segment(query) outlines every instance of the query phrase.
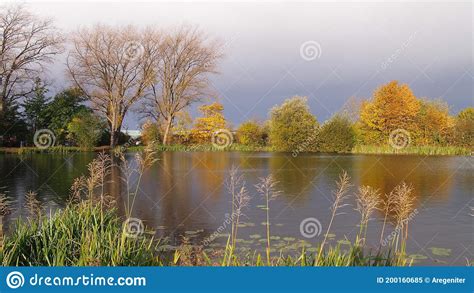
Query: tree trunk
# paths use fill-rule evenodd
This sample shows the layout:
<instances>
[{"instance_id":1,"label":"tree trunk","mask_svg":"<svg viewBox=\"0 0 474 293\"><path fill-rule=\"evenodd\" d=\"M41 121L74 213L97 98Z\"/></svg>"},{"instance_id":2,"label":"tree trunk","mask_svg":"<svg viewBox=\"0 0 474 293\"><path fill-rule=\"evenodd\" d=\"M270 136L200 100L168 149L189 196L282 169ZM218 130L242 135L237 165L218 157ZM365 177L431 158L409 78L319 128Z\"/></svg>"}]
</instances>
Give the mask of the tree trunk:
<instances>
[{"instance_id":1,"label":"tree trunk","mask_svg":"<svg viewBox=\"0 0 474 293\"><path fill-rule=\"evenodd\" d=\"M111 130L110 136L111 134L110 141L110 147L111 149L115 148L118 144L120 135L120 129L116 130Z\"/></svg>"},{"instance_id":2,"label":"tree trunk","mask_svg":"<svg viewBox=\"0 0 474 293\"><path fill-rule=\"evenodd\" d=\"M114 148L116 145L115 131L111 129L110 136L110 148L113 149L114 149Z\"/></svg>"},{"instance_id":3,"label":"tree trunk","mask_svg":"<svg viewBox=\"0 0 474 293\"><path fill-rule=\"evenodd\" d=\"M172 121L172 117L168 117L166 122L166 126L164 135L163 140L163 145L167 145L169 141L170 132Z\"/></svg>"}]
</instances>

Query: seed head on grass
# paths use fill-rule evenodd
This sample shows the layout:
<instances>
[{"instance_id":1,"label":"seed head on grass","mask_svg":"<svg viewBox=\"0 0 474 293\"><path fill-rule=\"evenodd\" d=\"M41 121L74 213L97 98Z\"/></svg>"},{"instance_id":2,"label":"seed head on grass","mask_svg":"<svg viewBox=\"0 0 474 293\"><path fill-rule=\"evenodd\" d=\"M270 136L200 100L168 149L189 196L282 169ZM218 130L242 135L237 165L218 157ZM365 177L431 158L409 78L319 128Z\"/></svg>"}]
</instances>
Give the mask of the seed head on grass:
<instances>
[{"instance_id":1,"label":"seed head on grass","mask_svg":"<svg viewBox=\"0 0 474 293\"><path fill-rule=\"evenodd\" d=\"M397 231L402 233L397 233L397 237L395 239L395 252L400 255L400 260L403 261L404 259L407 237L408 239L408 223L412 214L414 210L414 202L415 198L412 196L413 188L404 182L401 183L393 189L393 194L395 198L395 203L394 208ZM398 244L400 241L400 250ZM401 234L401 237L398 236Z\"/></svg>"},{"instance_id":2,"label":"seed head on grass","mask_svg":"<svg viewBox=\"0 0 474 293\"><path fill-rule=\"evenodd\" d=\"M270 251L271 247L270 240L270 207L269 202L277 197L281 194L281 191L277 190L277 184L278 182L274 179L272 175L267 176L259 178L260 182L255 186L259 194L265 199L266 207L266 225L267 245L266 250L267 260L267 264L270 265Z\"/></svg>"},{"instance_id":3,"label":"seed head on grass","mask_svg":"<svg viewBox=\"0 0 474 293\"><path fill-rule=\"evenodd\" d=\"M333 192L333 203L331 207L331 218L323 240L319 248L318 254L314 264L317 266L320 265L321 257L323 253L324 246L326 242L333 222L338 210L339 209L347 205L344 202L349 196L348 192L351 185L349 176L344 169L342 173L339 177L339 179L336 184L336 188Z\"/></svg>"},{"instance_id":4,"label":"seed head on grass","mask_svg":"<svg viewBox=\"0 0 474 293\"><path fill-rule=\"evenodd\" d=\"M0 193L0 217L6 216L7 215L11 213L11 203L3 193Z\"/></svg>"},{"instance_id":5,"label":"seed head on grass","mask_svg":"<svg viewBox=\"0 0 474 293\"><path fill-rule=\"evenodd\" d=\"M226 248L226 252L223 263L229 265L234 253L237 237L238 228L240 219L243 215L243 209L248 206L250 201L250 197L246 188L246 183L238 167L236 166L232 166L229 172L229 176L225 184L227 189L231 196L231 204L232 212L230 217L231 219L231 232L229 244Z\"/></svg>"},{"instance_id":6,"label":"seed head on grass","mask_svg":"<svg viewBox=\"0 0 474 293\"><path fill-rule=\"evenodd\" d=\"M395 211L397 226L404 227L405 223L409 218L414 209L414 203L415 197L412 196L413 188L404 182L394 188L395 204L394 211Z\"/></svg>"},{"instance_id":7,"label":"seed head on grass","mask_svg":"<svg viewBox=\"0 0 474 293\"><path fill-rule=\"evenodd\" d=\"M368 222L372 213L379 205L381 201L380 198L380 194L378 190L373 188L369 186L360 186L356 195L356 201L357 205L355 209L361 214L360 231L359 235L364 242L366 234Z\"/></svg>"},{"instance_id":8,"label":"seed head on grass","mask_svg":"<svg viewBox=\"0 0 474 293\"><path fill-rule=\"evenodd\" d=\"M138 165L137 171L140 173L144 173L144 171L150 167L158 160L156 157L156 147L152 144L148 144L142 153L137 153L135 156L136 161Z\"/></svg>"},{"instance_id":9,"label":"seed head on grass","mask_svg":"<svg viewBox=\"0 0 474 293\"><path fill-rule=\"evenodd\" d=\"M26 195L26 204L25 204L28 211L30 217L34 219L38 218L41 216L42 206L41 202L37 199L37 193L32 191L28 191Z\"/></svg>"}]
</instances>

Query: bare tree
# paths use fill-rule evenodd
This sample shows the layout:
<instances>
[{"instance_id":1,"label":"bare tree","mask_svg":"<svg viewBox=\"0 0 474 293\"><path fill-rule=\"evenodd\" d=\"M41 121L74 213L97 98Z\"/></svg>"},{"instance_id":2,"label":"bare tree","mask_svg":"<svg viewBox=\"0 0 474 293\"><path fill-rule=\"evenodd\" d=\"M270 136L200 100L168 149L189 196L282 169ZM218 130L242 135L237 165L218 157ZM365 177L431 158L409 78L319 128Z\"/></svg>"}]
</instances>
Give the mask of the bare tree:
<instances>
[{"instance_id":1,"label":"bare tree","mask_svg":"<svg viewBox=\"0 0 474 293\"><path fill-rule=\"evenodd\" d=\"M142 112L156 120L163 119L164 123L164 128L163 144L167 144L169 140L170 130L177 113L181 111L193 103L201 100L206 94L209 87L208 74L215 72L218 59L222 56L218 42L209 40L202 32L195 28L184 26L168 34L164 39L161 46L161 57L156 69L156 78L154 83L143 104Z\"/></svg>"},{"instance_id":2,"label":"bare tree","mask_svg":"<svg viewBox=\"0 0 474 293\"><path fill-rule=\"evenodd\" d=\"M125 114L134 103L143 96L145 90L151 86L155 77L156 63L159 59L160 34L155 30L149 29L139 30L131 26L125 27L116 27L97 25L95 27L78 30L73 37L73 47L67 60L67 66L72 80L84 93L90 100L95 110L104 115L107 119L111 135L110 146L116 147Z\"/></svg>"},{"instance_id":3,"label":"bare tree","mask_svg":"<svg viewBox=\"0 0 474 293\"><path fill-rule=\"evenodd\" d=\"M0 6L0 115L2 115L6 106L20 97L32 92L32 85L35 79L44 69L43 67L45 63L49 63L53 61L54 56L62 52L62 44L64 40L50 19L41 19L27 11L25 7L21 5L11 5L7 6Z\"/></svg>"}]
</instances>

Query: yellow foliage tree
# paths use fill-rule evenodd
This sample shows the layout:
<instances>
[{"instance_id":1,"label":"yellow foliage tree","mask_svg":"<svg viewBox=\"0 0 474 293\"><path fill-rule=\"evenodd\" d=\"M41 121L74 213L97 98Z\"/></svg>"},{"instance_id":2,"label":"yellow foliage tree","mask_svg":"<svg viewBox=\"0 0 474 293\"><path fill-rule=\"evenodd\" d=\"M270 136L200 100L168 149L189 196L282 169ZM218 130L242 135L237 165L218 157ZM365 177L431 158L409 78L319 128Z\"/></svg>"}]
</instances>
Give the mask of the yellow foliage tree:
<instances>
[{"instance_id":1,"label":"yellow foliage tree","mask_svg":"<svg viewBox=\"0 0 474 293\"><path fill-rule=\"evenodd\" d=\"M198 108L203 116L196 118L194 127L192 130L192 137L196 142L201 143L211 142L211 138L213 133L217 130L222 129L226 127L226 121L223 112L224 108L223 105L217 102L208 105L204 105Z\"/></svg>"},{"instance_id":2,"label":"yellow foliage tree","mask_svg":"<svg viewBox=\"0 0 474 293\"><path fill-rule=\"evenodd\" d=\"M363 143L379 143L387 140L392 130L399 129L403 129L411 132L416 132L417 128L416 124L418 115L420 108L420 103L407 84L400 84L395 80L376 89L371 100L362 102L359 125Z\"/></svg>"},{"instance_id":3,"label":"yellow foliage tree","mask_svg":"<svg viewBox=\"0 0 474 293\"><path fill-rule=\"evenodd\" d=\"M430 101L425 99L420 102L420 110L418 114L416 139L418 144L445 144L447 137L454 126L454 119L449 114L449 107L447 103L439 100L435 101Z\"/></svg>"}]
</instances>

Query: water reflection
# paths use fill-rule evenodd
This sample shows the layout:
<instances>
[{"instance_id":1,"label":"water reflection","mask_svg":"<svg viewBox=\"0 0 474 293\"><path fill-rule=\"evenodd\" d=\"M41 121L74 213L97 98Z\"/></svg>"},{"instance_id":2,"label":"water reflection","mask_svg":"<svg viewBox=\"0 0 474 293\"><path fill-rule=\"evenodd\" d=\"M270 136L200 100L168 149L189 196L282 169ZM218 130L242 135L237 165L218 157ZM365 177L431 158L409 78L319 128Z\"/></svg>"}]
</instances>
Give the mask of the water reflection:
<instances>
[{"instance_id":1,"label":"water reflection","mask_svg":"<svg viewBox=\"0 0 474 293\"><path fill-rule=\"evenodd\" d=\"M472 187L474 180L472 159L468 157L375 156L350 155L338 156L323 154L300 154L293 158L291 154L273 153L195 152L191 153L165 152L159 154L159 161L143 175L138 193L132 211L132 216L142 219L149 228L154 229L159 236L169 236L173 242L190 231L202 231L192 241L196 242L214 232L222 223L230 209L230 197L225 188L227 173L233 164L239 166L244 174L249 192L253 196L244 221L248 224L240 230L243 238L263 233L261 224L264 220L264 211L259 207L263 202L256 194L254 186L259 178L272 173L278 181L283 194L272 203L271 215L274 233L286 237L300 238L299 227L301 220L307 217L317 217L325 226L328 220L331 192L342 170L347 170L355 186L368 185L379 189L382 195L388 193L397 185L404 181L413 186L419 213L410 225L411 232L416 238L417 243L424 243L432 239L441 247L453 248L453 256L462 243L469 245L472 239L472 220L466 208L472 199ZM42 203L52 208L64 205L74 178L86 173L86 166L95 156L91 153L79 153L68 155L35 154L22 156L0 154L0 191L15 201L14 213L4 220L8 222L21 215L25 194L30 190L36 191ZM111 169L105 191L116 199L120 213L124 216L129 198L120 161L114 158L115 167ZM350 207L346 207L345 215L337 218L334 233L341 237L351 234L360 216ZM376 231L370 236L377 243L383 214L379 212L369 224ZM138 178L135 174L131 179L129 188L134 187ZM127 154L126 160L132 162L134 154ZM416 244L410 243L416 251Z\"/></svg>"}]
</instances>

